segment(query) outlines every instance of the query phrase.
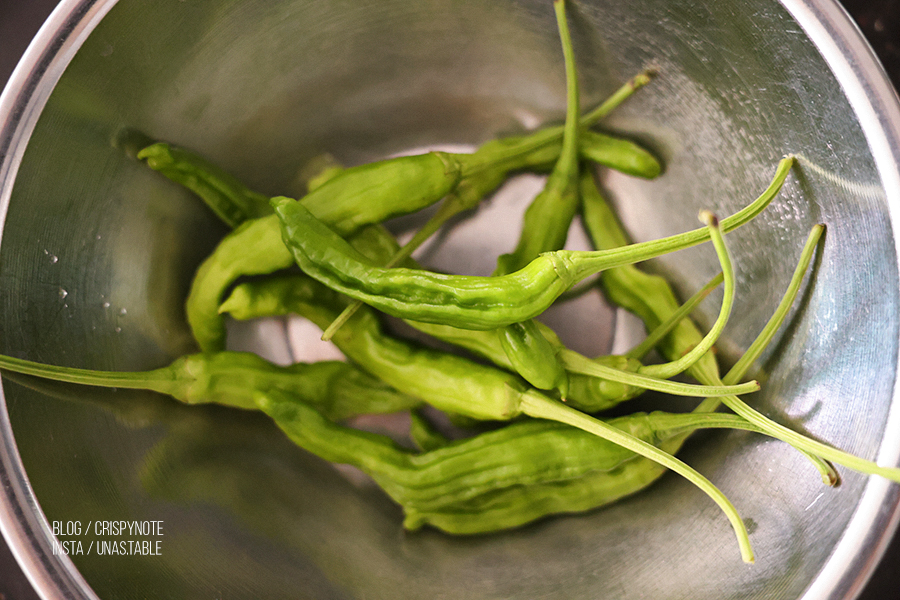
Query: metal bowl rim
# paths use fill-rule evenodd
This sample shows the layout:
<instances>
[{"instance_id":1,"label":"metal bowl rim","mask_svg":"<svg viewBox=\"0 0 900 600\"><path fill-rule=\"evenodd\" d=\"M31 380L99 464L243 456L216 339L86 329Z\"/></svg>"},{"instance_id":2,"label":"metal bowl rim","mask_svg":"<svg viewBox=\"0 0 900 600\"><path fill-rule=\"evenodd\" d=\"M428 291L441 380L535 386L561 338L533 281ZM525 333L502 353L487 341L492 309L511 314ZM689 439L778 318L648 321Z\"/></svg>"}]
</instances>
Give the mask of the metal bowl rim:
<instances>
[{"instance_id":1,"label":"metal bowl rim","mask_svg":"<svg viewBox=\"0 0 900 600\"><path fill-rule=\"evenodd\" d=\"M887 198L895 248L900 248L900 104L897 93L861 32L836 0L778 0L802 28L823 57L842 88L859 121L871 149ZM15 177L31 134L45 104L66 67L92 31L119 0L62 0L35 36L0 96L0 222L4 222ZM32 586L42 598L98 599L67 556L51 554L52 529L37 502L17 450L3 395L0 389L0 481L4 482L0 505L0 529ZM871 478L843 535L819 575L802 596L803 600L856 597L870 577L900 522L900 489L882 478ZM882 438L878 459L881 464L897 465L900 460L900 433ZM896 385L885 431L900 431L900 391Z\"/></svg>"}]
</instances>

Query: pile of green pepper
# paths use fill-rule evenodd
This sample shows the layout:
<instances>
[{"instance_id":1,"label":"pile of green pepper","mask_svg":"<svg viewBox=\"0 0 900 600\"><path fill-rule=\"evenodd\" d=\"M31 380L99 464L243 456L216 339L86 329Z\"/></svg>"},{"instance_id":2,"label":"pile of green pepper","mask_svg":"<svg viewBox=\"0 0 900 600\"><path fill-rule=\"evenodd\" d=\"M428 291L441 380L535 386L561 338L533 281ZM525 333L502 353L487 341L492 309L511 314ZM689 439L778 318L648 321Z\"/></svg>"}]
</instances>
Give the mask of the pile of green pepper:
<instances>
[{"instance_id":1,"label":"pile of green pepper","mask_svg":"<svg viewBox=\"0 0 900 600\"><path fill-rule=\"evenodd\" d=\"M674 456L690 434L700 428L733 428L757 432L788 442L809 458L830 486L839 480L832 463L900 481L900 469L881 467L795 433L763 417L737 397L759 388L742 378L786 318L825 228L813 228L781 304L754 344L723 377L712 351L728 320L735 292L735 276L724 234L751 221L776 197L794 162L790 156L780 161L770 186L742 210L722 220L704 211L700 229L662 239L632 245L597 186L593 166L598 164L638 177L655 178L662 169L652 154L632 142L591 131L591 127L651 79L642 72L594 110L581 117L575 64L563 0L554 2L566 68L567 100L565 124L486 143L471 153L430 152L346 168L330 167L309 183L309 192L299 200L261 195L189 151L162 143L151 144L137 154L152 169L195 192L232 230L199 268L186 302L186 316L200 351L154 371L135 373L89 371L0 357L0 368L29 375L96 386L140 388L167 394L185 403L211 403L264 412L297 445L331 462L353 465L373 478L404 510L407 529L429 525L454 534L484 533L519 526L549 515L590 510L642 490L670 469L691 480L722 508L735 531L744 561L753 562L749 535L736 509L711 482ZM477 205L516 171L549 172L545 186L527 209L517 247L498 257L495 271L489 278L430 272L410 258L414 250L450 218ZM575 285L596 273L607 299L642 318L649 332L646 341L625 355L586 357L565 347L553 331L535 318ZM296 314L318 325L348 361L276 366L253 354L226 350L226 317L240 320ZM683 306L663 278L636 269L634 263L711 240L723 272ZM600 414L648 390L704 398L690 413L641 412L609 419ZM346 424L354 415L411 411L410 446ZM401 248L382 222L415 212L441 201L441 207L408 244ZM382 313L403 319L411 327L469 353L447 353L392 335L382 326ZM687 315L718 284L725 291L717 320L704 335ZM492 427L474 426L460 439L449 439L439 432L425 406L441 411L462 427L488 421ZM574 216L579 214L597 250L586 252L563 250ZM669 362L643 363L652 349ZM683 372L698 383L671 380ZM735 414L716 412L723 403Z\"/></svg>"}]
</instances>

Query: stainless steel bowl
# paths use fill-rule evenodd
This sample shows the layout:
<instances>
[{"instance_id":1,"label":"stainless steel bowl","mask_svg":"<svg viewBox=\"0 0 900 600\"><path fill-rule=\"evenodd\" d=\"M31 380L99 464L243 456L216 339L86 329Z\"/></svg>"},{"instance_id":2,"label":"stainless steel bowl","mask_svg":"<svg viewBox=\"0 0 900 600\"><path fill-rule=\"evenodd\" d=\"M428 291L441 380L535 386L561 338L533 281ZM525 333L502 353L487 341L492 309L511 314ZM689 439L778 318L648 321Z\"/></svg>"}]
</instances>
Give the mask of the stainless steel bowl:
<instances>
[{"instance_id":1,"label":"stainless steel bowl","mask_svg":"<svg viewBox=\"0 0 900 600\"><path fill-rule=\"evenodd\" d=\"M194 199L127 156L123 132L135 130L196 149L268 194L297 193L296 176L308 160L326 150L349 164L432 144L470 144L562 116L564 83L553 16L547 1L339 1L63 0L34 42L0 98L0 206L5 219L0 250L0 352L49 363L103 369L151 369L192 348L181 305L193 270L225 231ZM214 597L319 598L851 598L861 589L897 522L898 486L846 472L839 490L823 488L811 466L785 445L742 433L703 436L682 455L723 489L749 521L759 561L742 565L728 524L700 492L673 475L627 501L586 515L550 519L510 534L455 540L434 532L401 533L398 510L376 490L293 448L266 419L224 410L183 407L151 394L83 389L3 377L0 524L33 586L46 598ZM809 226L819 221L829 225L823 251L789 326L762 363L765 388L752 402L773 418L867 458L898 465L900 405L895 388L898 358L898 263L896 233L900 202L900 113L897 98L862 38L839 7L827 0L707 0L694 2L581 0L570 9L586 105L597 101L641 68L653 63L661 76L607 121L606 127L646 142L665 159L666 172L652 183L606 173L603 179L634 238L644 239L694 227L699 207L729 213L760 193L783 153L802 157L782 195L760 219L729 237L740 273L741 294L722 355L737 353L751 341L779 299ZM458 229L427 254L432 263L479 271L488 255L507 248L502 233L515 227L504 215L535 184L526 180L513 186L468 228ZM716 270L714 256L697 248L652 263L688 294ZM569 341L602 351L629 338L635 328L595 299L581 312L602 323ZM283 358L312 352L274 321L244 333L243 341ZM89 543L129 540L160 541L158 556L113 556L90 553ZM162 535L112 537L95 529L96 521L159 521ZM54 521L61 541L82 542L85 555L54 553Z\"/></svg>"}]
</instances>

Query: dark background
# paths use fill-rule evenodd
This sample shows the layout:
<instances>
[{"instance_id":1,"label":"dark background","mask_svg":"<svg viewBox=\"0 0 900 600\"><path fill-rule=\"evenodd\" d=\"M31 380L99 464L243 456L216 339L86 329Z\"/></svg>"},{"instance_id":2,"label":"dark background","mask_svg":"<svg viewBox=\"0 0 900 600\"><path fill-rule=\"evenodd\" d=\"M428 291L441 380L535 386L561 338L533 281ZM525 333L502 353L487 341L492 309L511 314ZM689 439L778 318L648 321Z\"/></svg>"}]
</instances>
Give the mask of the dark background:
<instances>
[{"instance_id":1,"label":"dark background","mask_svg":"<svg viewBox=\"0 0 900 600\"><path fill-rule=\"evenodd\" d=\"M873 47L895 86L900 89L900 0L842 0L844 5ZM58 0L0 0L0 88L4 85L29 42L56 4ZM900 532L895 537L874 575L858 600L900 600ZM0 600L38 600L37 596L25 579L1 537L0 539Z\"/></svg>"}]
</instances>

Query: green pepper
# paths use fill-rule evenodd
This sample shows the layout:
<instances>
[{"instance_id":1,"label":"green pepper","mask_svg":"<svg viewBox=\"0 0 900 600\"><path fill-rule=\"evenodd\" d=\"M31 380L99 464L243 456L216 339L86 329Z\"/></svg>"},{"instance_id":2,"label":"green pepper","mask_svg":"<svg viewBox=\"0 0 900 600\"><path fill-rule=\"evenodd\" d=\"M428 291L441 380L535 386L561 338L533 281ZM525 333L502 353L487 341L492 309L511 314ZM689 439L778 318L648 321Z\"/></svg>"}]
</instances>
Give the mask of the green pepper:
<instances>
[{"instance_id":1,"label":"green pepper","mask_svg":"<svg viewBox=\"0 0 900 600\"><path fill-rule=\"evenodd\" d=\"M683 476L703 490L723 511L733 527L744 559L752 562L752 555L745 527L734 507L722 493L704 477L678 459L646 442L527 388L513 376L467 361L459 362L456 357L424 349L411 356L409 347L395 343L379 345L375 353L368 339L358 335L351 336L344 327L334 339L347 355L358 361L363 354L367 360L366 368L400 390L419 397L438 409L478 419L507 420L523 415L564 423L591 433L661 464ZM306 316L327 323L333 320L333 314L321 315L321 307L311 304L312 294L300 300L311 309ZM223 310L231 310L230 305L240 306L246 300L232 295L223 305ZM715 223L710 223L710 236L719 237L720 233ZM347 344L341 344L338 336L347 337ZM361 318L366 314L357 312L353 319ZM360 349L360 355L352 356L355 349Z\"/></svg>"},{"instance_id":2,"label":"green pepper","mask_svg":"<svg viewBox=\"0 0 900 600\"><path fill-rule=\"evenodd\" d=\"M648 179L652 179L658 176L662 170L661 164L651 153L634 142L595 131L587 130L580 132L579 155L582 160L611 168L626 174Z\"/></svg>"},{"instance_id":3,"label":"green pepper","mask_svg":"<svg viewBox=\"0 0 900 600\"><path fill-rule=\"evenodd\" d=\"M255 409L254 393L277 388L312 405L332 419L339 420L362 414L404 411L420 405L421 401L405 394L400 393L348 363L337 361L328 361L280 366L271 363L252 353L238 352L223 352L212 354L195 354L182 357L162 368L141 372L100 371L47 365L0 355L0 369L47 379L100 387L148 390L168 395L186 404L215 403L242 409Z\"/></svg>"},{"instance_id":4,"label":"green pepper","mask_svg":"<svg viewBox=\"0 0 900 600\"><path fill-rule=\"evenodd\" d=\"M701 406L701 410L715 410L720 402L773 438L786 442L815 461L824 459L866 474L877 474L893 481L900 481L900 469L880 466L795 432L765 417L734 395L707 399ZM633 311L651 328L659 324L677 305L674 294L666 281L660 277L648 275L631 266L624 266L601 273L601 281L608 297L614 302ZM740 369L733 369L723 378L719 375L718 366L710 354L690 367L687 373L702 383L713 385L739 380L757 355L756 351L768 344L782 323L802 282L805 270L802 265L808 265L824 231L824 225L817 225L812 229L801 254L801 259L781 302L765 327L739 364ZM582 195L584 210L584 222L597 247L613 248L626 242L627 237L592 179L583 178ZM667 356L676 360L697 342L701 333L686 319L660 342L659 349ZM831 486L837 482L836 475L824 465L818 463L824 481Z\"/></svg>"},{"instance_id":5,"label":"green pepper","mask_svg":"<svg viewBox=\"0 0 900 600\"><path fill-rule=\"evenodd\" d=\"M234 177L197 154L166 143L159 142L146 147L137 153L137 158L145 161L149 167L187 188L202 198L218 217L230 227L235 228L247 220L270 215L269 197L249 189Z\"/></svg>"},{"instance_id":6,"label":"green pepper","mask_svg":"<svg viewBox=\"0 0 900 600\"><path fill-rule=\"evenodd\" d=\"M554 5L564 57L567 87L567 108L562 150L549 175L543 189L533 200L525 212L518 243L513 252L499 256L493 275L500 276L519 270L543 252L557 250L564 246L570 226L578 207L578 183L579 93L575 60L563 2L558 2ZM542 334L535 323L529 319L499 328L498 335L502 346L516 372L538 389L553 390L563 399L567 397L569 385L568 376L556 350Z\"/></svg>"},{"instance_id":7,"label":"green pepper","mask_svg":"<svg viewBox=\"0 0 900 600\"><path fill-rule=\"evenodd\" d=\"M564 57L567 88L567 107L562 149L541 192L537 195L526 210L518 244L513 252L500 256L494 275L504 275L521 269L543 252L560 249L564 246L572 220L578 208L579 136L579 93L577 72L570 34L565 13L564 3L557 1L554 5Z\"/></svg>"},{"instance_id":8,"label":"green pepper","mask_svg":"<svg viewBox=\"0 0 900 600\"><path fill-rule=\"evenodd\" d=\"M518 396L527 391L527 386L515 375L456 355L420 346L383 334L378 320L372 310L364 307L331 339L347 357L397 389L418 397L442 410L484 420L498 419L505 420L517 414L512 408L519 403ZM293 314L301 315L320 327L329 324L346 304L347 300L315 281L302 275L287 274L238 284L219 310L238 320ZM752 392L759 388L755 381L727 388L695 385L652 378L631 371L599 366L603 374L598 376L630 386L687 396L704 396ZM571 397L569 401L575 407L577 403Z\"/></svg>"},{"instance_id":9,"label":"green pepper","mask_svg":"<svg viewBox=\"0 0 900 600\"><path fill-rule=\"evenodd\" d=\"M521 270L499 277L448 275L402 268L384 269L361 255L298 202L283 197L272 200L282 227L282 238L303 271L334 289L394 316L428 322L448 323L461 328L494 329L534 317L548 307L561 293L588 275L621 265L630 264L694 245L709 239L709 231L701 229L658 240L607 251L585 252L561 250L542 254ZM794 160L789 157L781 160L772 184L758 199L734 215L722 220L722 231L729 231L747 222L768 205L782 185Z\"/></svg>"},{"instance_id":10,"label":"green pepper","mask_svg":"<svg viewBox=\"0 0 900 600\"><path fill-rule=\"evenodd\" d=\"M602 507L643 490L665 473L665 469L652 461L587 438L582 440L579 432L545 426L533 433L531 452L526 456L535 472L504 479L507 485L488 488L464 500L433 507L409 501L404 506L405 517L404 524L409 530L428 525L453 534L483 534L521 526L546 516L582 512ZM697 414L654 413L637 413L611 420L610 424L622 428L668 452L674 451L685 436L700 428L719 428L742 429L757 432L756 428L737 416L713 413ZM566 455L579 459L564 464L548 456L550 449L571 452ZM581 449L571 444L576 441L586 444ZM539 443L546 450L538 453ZM511 443L507 453L512 453L514 449ZM543 424L539 420L528 424Z\"/></svg>"},{"instance_id":11,"label":"green pepper","mask_svg":"<svg viewBox=\"0 0 900 600\"><path fill-rule=\"evenodd\" d=\"M453 533L481 533L518 526L553 512L574 512L595 508L633 492L660 475L655 464L636 459L634 454L615 444L559 423L536 420L517 421L503 428L445 444L423 453L411 452L385 436L340 426L320 416L315 409L278 391L257 394L257 405L299 446L331 462L353 465L370 475L406 511L405 527L415 529L426 523ZM723 427L756 430L735 415L699 414L638 413L610 421L607 426L650 445L664 445L670 439L698 428ZM557 498L555 492L562 489L568 492ZM632 472L623 478L623 468Z\"/></svg>"},{"instance_id":12,"label":"green pepper","mask_svg":"<svg viewBox=\"0 0 900 600\"><path fill-rule=\"evenodd\" d=\"M566 399L569 392L569 376L559 358L559 348L551 344L542 334L534 319L512 324L497 330L498 339L512 369L535 387L542 390L556 390L562 399Z\"/></svg>"}]
</instances>

